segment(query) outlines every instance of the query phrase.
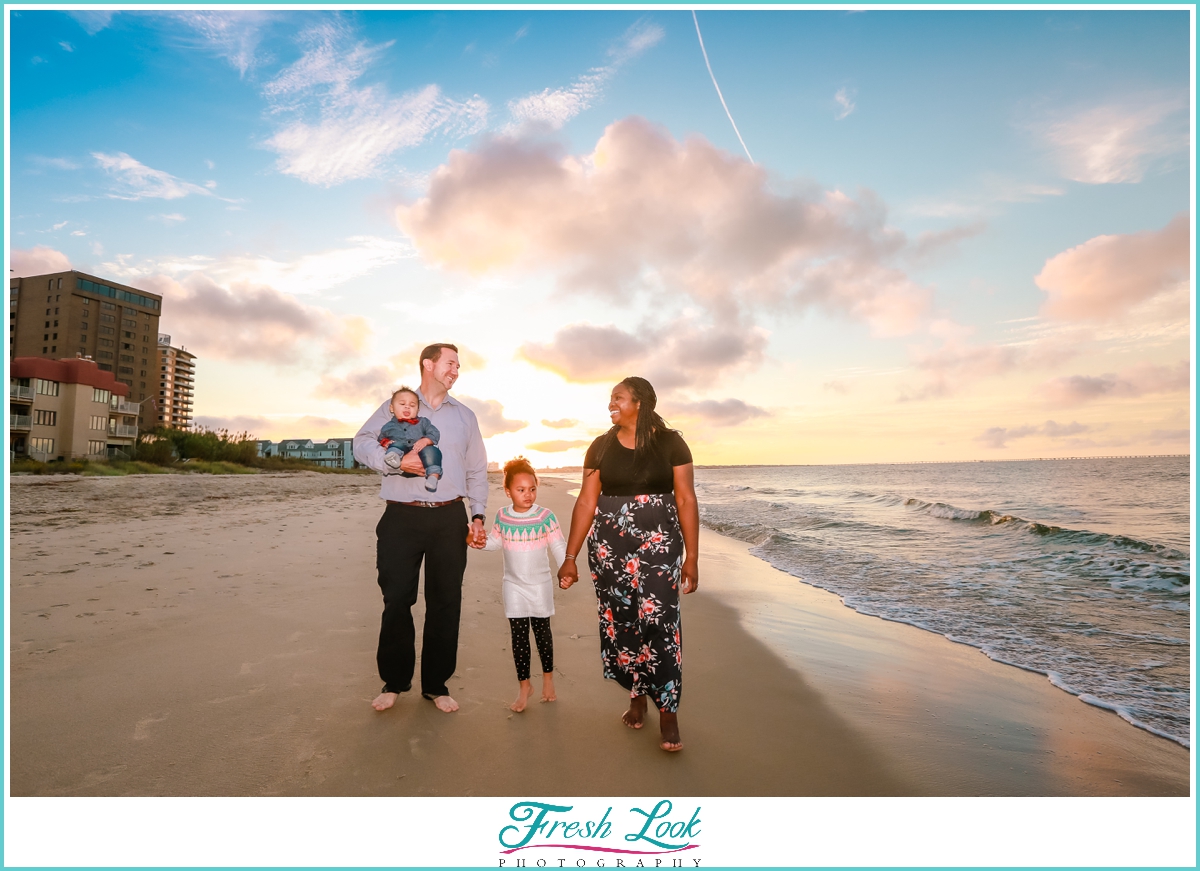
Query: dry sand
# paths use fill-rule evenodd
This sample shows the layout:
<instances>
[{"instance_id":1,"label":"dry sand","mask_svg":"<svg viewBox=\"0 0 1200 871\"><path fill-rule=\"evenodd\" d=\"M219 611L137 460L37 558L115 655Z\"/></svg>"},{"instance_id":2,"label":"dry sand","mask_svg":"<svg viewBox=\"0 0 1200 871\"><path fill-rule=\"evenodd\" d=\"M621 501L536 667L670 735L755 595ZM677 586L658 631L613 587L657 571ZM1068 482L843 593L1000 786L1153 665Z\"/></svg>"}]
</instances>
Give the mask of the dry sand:
<instances>
[{"instance_id":1,"label":"dry sand","mask_svg":"<svg viewBox=\"0 0 1200 871\"><path fill-rule=\"evenodd\" d=\"M516 684L500 597L501 555L471 551L465 582L459 666L449 686L463 709L447 716L413 693L382 715L369 707L380 686L373 659L381 602L374 571L374 527L382 508L375 476L291 475L18 478L12 479L10 559L11 789L12 795L690 795L1188 795L1189 752L1062 693L1037 676L989 661L980 653L917 629L862 616L749 555L741 543L702 533L701 591L684 599L685 679L680 721L686 749L675 755L658 750L655 714L639 733L620 725L624 691L600 677L594 597L586 583L556 594L555 636L558 701L511 713ZM546 478L539 498L566 523L572 503L569 482ZM494 485L490 511L504 498Z\"/></svg>"}]
</instances>

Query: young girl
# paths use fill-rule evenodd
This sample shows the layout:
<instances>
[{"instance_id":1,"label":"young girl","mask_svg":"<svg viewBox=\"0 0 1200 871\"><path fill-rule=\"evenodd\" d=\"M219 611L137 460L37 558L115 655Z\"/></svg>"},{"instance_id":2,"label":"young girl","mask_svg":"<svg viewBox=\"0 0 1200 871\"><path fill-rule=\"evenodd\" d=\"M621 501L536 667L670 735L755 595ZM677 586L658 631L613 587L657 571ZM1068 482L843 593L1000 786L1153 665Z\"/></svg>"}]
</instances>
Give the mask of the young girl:
<instances>
[{"instance_id":1,"label":"young girl","mask_svg":"<svg viewBox=\"0 0 1200 871\"><path fill-rule=\"evenodd\" d=\"M506 615L510 622L513 654L519 682L519 695L510 708L516 713L524 710L532 690L530 682L531 653L528 631L532 628L543 672L541 701L550 702L557 700L553 683L553 647L549 617L554 614L553 582L546 555L547 548L553 553L556 566L563 564L566 543L554 513L535 504L538 481L532 466L524 457L517 457L504 465L504 491L513 504L498 511L484 550L503 549L504 569L502 592Z\"/></svg>"}]
</instances>

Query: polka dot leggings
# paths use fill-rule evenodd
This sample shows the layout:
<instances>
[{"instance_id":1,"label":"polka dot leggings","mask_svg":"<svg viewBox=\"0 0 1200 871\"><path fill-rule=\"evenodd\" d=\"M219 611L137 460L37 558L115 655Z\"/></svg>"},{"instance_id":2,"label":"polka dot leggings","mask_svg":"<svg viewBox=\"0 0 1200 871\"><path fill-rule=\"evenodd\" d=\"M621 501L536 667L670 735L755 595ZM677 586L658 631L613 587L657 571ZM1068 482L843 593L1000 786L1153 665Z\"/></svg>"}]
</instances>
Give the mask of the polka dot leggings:
<instances>
[{"instance_id":1,"label":"polka dot leggings","mask_svg":"<svg viewBox=\"0 0 1200 871\"><path fill-rule=\"evenodd\" d=\"M530 679L531 651L529 639L529 631L531 624L542 668L543 673L553 672L553 645L550 627L550 618L526 617L524 618L509 618L512 638L512 649L518 680L523 681Z\"/></svg>"}]
</instances>

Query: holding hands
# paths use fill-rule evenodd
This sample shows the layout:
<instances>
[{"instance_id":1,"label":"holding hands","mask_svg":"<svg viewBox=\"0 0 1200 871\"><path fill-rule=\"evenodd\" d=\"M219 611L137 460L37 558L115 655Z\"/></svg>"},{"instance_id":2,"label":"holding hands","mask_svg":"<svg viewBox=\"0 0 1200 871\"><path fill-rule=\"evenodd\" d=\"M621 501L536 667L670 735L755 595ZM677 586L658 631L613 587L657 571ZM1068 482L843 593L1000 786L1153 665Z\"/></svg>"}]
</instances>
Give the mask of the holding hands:
<instances>
[{"instance_id":1,"label":"holding hands","mask_svg":"<svg viewBox=\"0 0 1200 871\"><path fill-rule=\"evenodd\" d=\"M575 562L575 558L568 556L563 562L558 571L559 587L565 590L569 588L579 580L579 573Z\"/></svg>"},{"instance_id":2,"label":"holding hands","mask_svg":"<svg viewBox=\"0 0 1200 871\"><path fill-rule=\"evenodd\" d=\"M471 547L477 549L483 549L487 543L487 535L484 526L483 521L476 519L469 525L466 542Z\"/></svg>"}]
</instances>

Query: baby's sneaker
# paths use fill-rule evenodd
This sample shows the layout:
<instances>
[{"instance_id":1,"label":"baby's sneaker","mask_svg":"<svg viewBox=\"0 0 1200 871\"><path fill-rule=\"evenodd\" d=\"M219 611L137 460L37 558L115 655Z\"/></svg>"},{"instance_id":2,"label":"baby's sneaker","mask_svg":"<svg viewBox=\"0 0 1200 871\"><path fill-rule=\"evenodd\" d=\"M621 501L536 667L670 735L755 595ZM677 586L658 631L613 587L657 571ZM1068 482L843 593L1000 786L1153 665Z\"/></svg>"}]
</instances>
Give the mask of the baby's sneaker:
<instances>
[{"instance_id":1,"label":"baby's sneaker","mask_svg":"<svg viewBox=\"0 0 1200 871\"><path fill-rule=\"evenodd\" d=\"M401 464L402 456L395 452L386 452L384 459L384 463L391 468L399 468Z\"/></svg>"},{"instance_id":2,"label":"baby's sneaker","mask_svg":"<svg viewBox=\"0 0 1200 871\"><path fill-rule=\"evenodd\" d=\"M435 474L427 475L425 482L425 489L430 492L436 491L438 487L439 475Z\"/></svg>"}]
</instances>

